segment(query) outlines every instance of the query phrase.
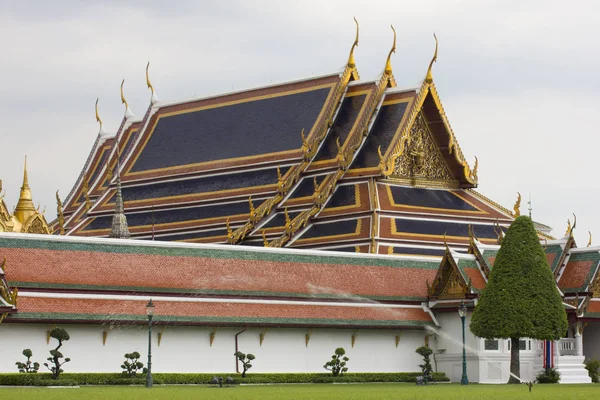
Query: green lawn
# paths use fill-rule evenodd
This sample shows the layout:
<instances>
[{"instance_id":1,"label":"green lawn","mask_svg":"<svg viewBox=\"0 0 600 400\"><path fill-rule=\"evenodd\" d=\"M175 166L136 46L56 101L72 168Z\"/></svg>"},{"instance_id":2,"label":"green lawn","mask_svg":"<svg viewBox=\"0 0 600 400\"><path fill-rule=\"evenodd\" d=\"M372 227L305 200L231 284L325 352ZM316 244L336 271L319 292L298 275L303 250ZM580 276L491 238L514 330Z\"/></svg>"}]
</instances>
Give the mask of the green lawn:
<instances>
[{"instance_id":1,"label":"green lawn","mask_svg":"<svg viewBox=\"0 0 600 400\"><path fill-rule=\"evenodd\" d=\"M28 399L61 400L74 398L97 399L127 399L135 400L166 399L170 400L185 399L238 399L242 400L261 399L325 399L329 400L340 399L348 400L353 399L416 399L420 400L433 399L445 400L458 399L540 399L548 400L591 399L600 396L600 385L535 385L531 394L525 385L475 385L463 386L456 384L441 384L419 388L413 384L392 384L324 384L241 386L223 389L201 386L156 386L150 390L143 387L103 386L62 389L46 388L16 388L0 387L0 398L11 399Z\"/></svg>"}]
</instances>

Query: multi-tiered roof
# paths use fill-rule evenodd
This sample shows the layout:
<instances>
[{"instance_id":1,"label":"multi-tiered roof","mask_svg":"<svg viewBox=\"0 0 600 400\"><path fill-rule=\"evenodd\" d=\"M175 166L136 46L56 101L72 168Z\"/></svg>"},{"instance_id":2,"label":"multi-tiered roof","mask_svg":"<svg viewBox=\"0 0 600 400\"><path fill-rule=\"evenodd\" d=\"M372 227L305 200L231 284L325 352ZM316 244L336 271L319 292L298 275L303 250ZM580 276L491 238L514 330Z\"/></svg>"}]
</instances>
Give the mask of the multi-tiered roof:
<instances>
[{"instance_id":1,"label":"multi-tiered roof","mask_svg":"<svg viewBox=\"0 0 600 400\"><path fill-rule=\"evenodd\" d=\"M101 130L85 165L65 203L64 212L67 235L109 237L115 206L117 179L120 175L125 212L132 238L190 242L225 243L277 247L329 248L343 251L399 254L444 255L444 240L458 250L467 250L469 225L482 243L495 244L501 230L513 220L515 214L472 190L477 186L477 159L472 169L467 163L449 123L433 80L432 67L437 58L437 48L420 87L416 89L398 89L392 70L391 57L395 50L395 38L380 79L370 82L360 82L353 53L358 44L358 32L344 71L314 78L185 102L165 103L158 101L152 87L152 100L143 118L136 121L128 111L114 137Z\"/></svg>"}]
</instances>

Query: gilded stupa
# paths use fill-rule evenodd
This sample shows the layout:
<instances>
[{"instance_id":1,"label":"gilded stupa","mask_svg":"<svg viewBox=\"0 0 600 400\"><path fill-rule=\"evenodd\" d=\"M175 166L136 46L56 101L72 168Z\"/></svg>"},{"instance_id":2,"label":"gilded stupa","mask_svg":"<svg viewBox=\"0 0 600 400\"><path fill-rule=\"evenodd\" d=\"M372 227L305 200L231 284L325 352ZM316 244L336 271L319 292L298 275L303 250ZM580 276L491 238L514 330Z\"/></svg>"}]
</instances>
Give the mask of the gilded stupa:
<instances>
[{"instance_id":1,"label":"gilded stupa","mask_svg":"<svg viewBox=\"0 0 600 400\"><path fill-rule=\"evenodd\" d=\"M40 213L39 206L36 208L33 203L31 189L28 182L27 161L25 157L23 181L20 192L19 199L12 215L8 211L4 198L4 193L0 197L0 232L13 232L26 233L49 234L50 230L47 222L44 216L44 212ZM2 192L2 186L0 180L0 192Z\"/></svg>"}]
</instances>

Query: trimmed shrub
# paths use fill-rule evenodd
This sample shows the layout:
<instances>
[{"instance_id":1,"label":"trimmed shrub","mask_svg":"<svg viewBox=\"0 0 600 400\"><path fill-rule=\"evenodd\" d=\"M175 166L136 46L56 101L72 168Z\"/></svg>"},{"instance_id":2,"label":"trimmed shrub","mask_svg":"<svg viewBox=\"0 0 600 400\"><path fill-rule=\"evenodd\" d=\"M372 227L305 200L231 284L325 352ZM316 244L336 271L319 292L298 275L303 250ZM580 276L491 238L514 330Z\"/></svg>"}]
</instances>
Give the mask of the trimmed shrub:
<instances>
[{"instance_id":1,"label":"trimmed shrub","mask_svg":"<svg viewBox=\"0 0 600 400\"><path fill-rule=\"evenodd\" d=\"M18 371L21 373L37 373L39 369L40 365L38 362L31 363L32 351L29 349L24 349L22 353L27 359L25 363L21 362L17 362L14 364L18 367Z\"/></svg>"},{"instance_id":2,"label":"trimmed shrub","mask_svg":"<svg viewBox=\"0 0 600 400\"><path fill-rule=\"evenodd\" d=\"M279 373L251 374L244 379L244 383L251 384L286 383L301 383L368 382L415 382L417 376L421 376L421 372L408 372L404 373L349 373L334 378L330 373ZM79 385L120 385L145 384L145 379L140 377L134 378L124 378L121 373L62 373L60 380L73 380ZM220 376L220 373L155 373L153 377L154 384L201 384L208 385L215 375ZM14 373L0 374L0 385L21 386L33 386L37 380L51 379L51 373L26 374ZM434 381L450 381L444 373L434 373L432 374Z\"/></svg>"},{"instance_id":3,"label":"trimmed shrub","mask_svg":"<svg viewBox=\"0 0 600 400\"><path fill-rule=\"evenodd\" d=\"M252 366L251 361L255 359L255 356L252 354L247 354L247 355L239 351L238 351L233 355L237 357L240 362L242 362L243 366L242 378L246 378L246 373Z\"/></svg>"},{"instance_id":4,"label":"trimmed shrub","mask_svg":"<svg viewBox=\"0 0 600 400\"><path fill-rule=\"evenodd\" d=\"M124 356L126 359L121 366L122 370L123 368L122 374L126 375L129 377L135 377L140 369L144 373L148 372L147 371L142 362L139 361L140 353L135 351L131 353L126 353Z\"/></svg>"},{"instance_id":5,"label":"trimmed shrub","mask_svg":"<svg viewBox=\"0 0 600 400\"><path fill-rule=\"evenodd\" d=\"M51 367L48 362L43 364L47 369L51 371L52 375L52 379L58 379L63 370L61 366L70 361L70 358L65 358L59 350L62 346L64 341L68 341L70 337L68 333L65 329L61 328L53 328L50 332L50 337L56 339L58 342L58 346L54 350L50 350L50 354L51 356L46 359L53 365ZM64 358L64 361L60 361Z\"/></svg>"},{"instance_id":6,"label":"trimmed shrub","mask_svg":"<svg viewBox=\"0 0 600 400\"><path fill-rule=\"evenodd\" d=\"M544 371L539 374L536 378L537 383L543 384L550 383L558 383L560 380L560 372L555 368L546 368Z\"/></svg>"},{"instance_id":7,"label":"trimmed shrub","mask_svg":"<svg viewBox=\"0 0 600 400\"><path fill-rule=\"evenodd\" d=\"M427 346L422 346L416 349L416 353L422 356L424 361L423 364L419 365L422 371L423 384L427 385L428 382L432 379L431 375L432 371L432 367L430 361L430 356L434 351Z\"/></svg>"},{"instance_id":8,"label":"trimmed shrub","mask_svg":"<svg viewBox=\"0 0 600 400\"><path fill-rule=\"evenodd\" d=\"M599 382L600 360L594 359L585 362L585 367L588 371L588 373L593 383L597 383Z\"/></svg>"},{"instance_id":9,"label":"trimmed shrub","mask_svg":"<svg viewBox=\"0 0 600 400\"><path fill-rule=\"evenodd\" d=\"M346 354L345 349L340 347L335 350L335 352L330 361L326 362L323 367L327 370L331 371L333 377L341 376L349 370L346 365L349 360L350 359L344 355Z\"/></svg>"}]
</instances>

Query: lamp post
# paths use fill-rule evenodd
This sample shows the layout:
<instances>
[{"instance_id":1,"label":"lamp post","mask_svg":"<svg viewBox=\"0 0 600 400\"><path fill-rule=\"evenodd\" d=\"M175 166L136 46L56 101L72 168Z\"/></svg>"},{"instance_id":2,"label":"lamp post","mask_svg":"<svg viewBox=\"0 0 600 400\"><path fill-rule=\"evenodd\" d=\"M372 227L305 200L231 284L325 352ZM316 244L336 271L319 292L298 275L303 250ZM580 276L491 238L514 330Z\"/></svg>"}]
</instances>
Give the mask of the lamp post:
<instances>
[{"instance_id":1,"label":"lamp post","mask_svg":"<svg viewBox=\"0 0 600 400\"><path fill-rule=\"evenodd\" d=\"M467 312L467 308L462 299L459 307L458 311L462 324L462 342L463 346L462 351L462 370L461 385L468 385L467 370L466 360L465 341L465 321Z\"/></svg>"},{"instance_id":2,"label":"lamp post","mask_svg":"<svg viewBox=\"0 0 600 400\"><path fill-rule=\"evenodd\" d=\"M153 385L153 380L151 372L151 349L152 327L152 321L154 313L154 309L155 307L151 299L146 306L146 311L148 318L148 360L147 364L146 387L151 389Z\"/></svg>"}]
</instances>

